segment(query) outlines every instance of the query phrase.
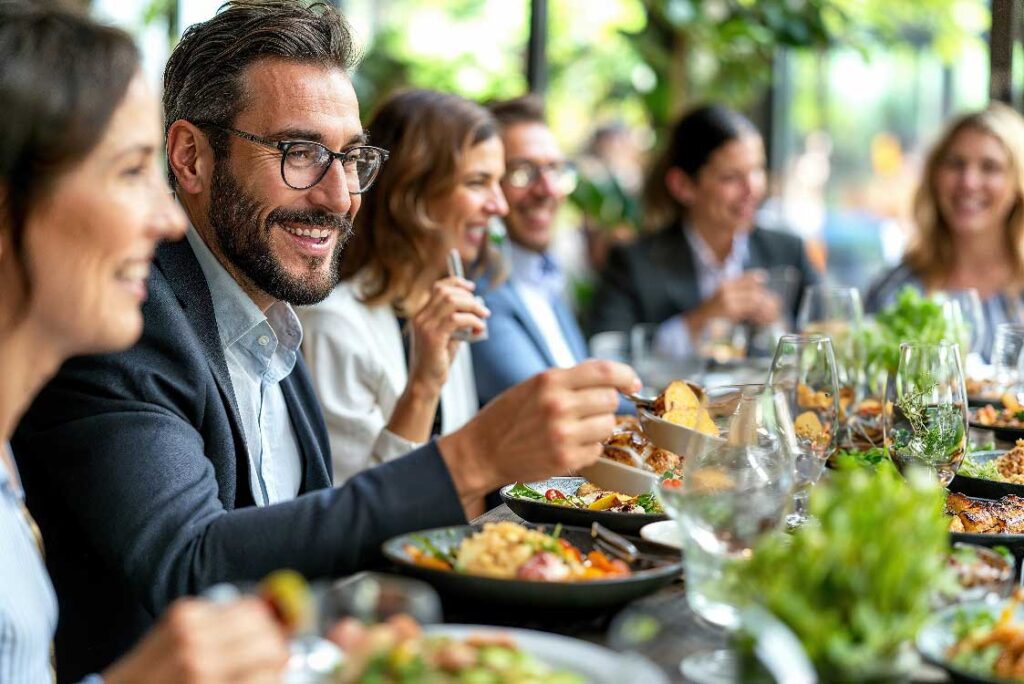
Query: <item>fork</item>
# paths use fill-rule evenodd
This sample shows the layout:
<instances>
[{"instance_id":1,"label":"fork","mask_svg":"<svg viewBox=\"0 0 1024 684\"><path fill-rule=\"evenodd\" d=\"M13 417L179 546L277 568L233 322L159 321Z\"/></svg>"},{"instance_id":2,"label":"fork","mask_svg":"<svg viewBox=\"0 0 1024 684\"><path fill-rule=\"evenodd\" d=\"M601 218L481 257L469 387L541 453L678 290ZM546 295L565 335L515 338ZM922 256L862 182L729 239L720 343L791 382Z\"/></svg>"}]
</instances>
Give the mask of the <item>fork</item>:
<instances>
[{"instance_id":1,"label":"fork","mask_svg":"<svg viewBox=\"0 0 1024 684\"><path fill-rule=\"evenodd\" d=\"M596 548L606 554L632 564L639 560L645 561L654 564L663 564L668 562L668 558L642 552L631 542L623 536L612 531L597 522L592 522L591 533Z\"/></svg>"}]
</instances>

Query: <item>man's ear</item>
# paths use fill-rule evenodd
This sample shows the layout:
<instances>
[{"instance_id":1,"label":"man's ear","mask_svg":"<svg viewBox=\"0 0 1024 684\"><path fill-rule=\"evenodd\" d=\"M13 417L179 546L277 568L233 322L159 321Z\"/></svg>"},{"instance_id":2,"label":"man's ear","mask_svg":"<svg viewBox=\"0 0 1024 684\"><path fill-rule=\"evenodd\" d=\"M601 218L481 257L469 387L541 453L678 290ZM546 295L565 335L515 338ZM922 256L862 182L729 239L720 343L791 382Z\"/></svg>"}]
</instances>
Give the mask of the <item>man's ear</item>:
<instances>
[{"instance_id":1,"label":"man's ear","mask_svg":"<svg viewBox=\"0 0 1024 684\"><path fill-rule=\"evenodd\" d=\"M177 181L177 188L182 192L188 194L197 194L209 188L212 179L214 163L213 151L205 134L196 126L186 120L177 120L170 127L167 134L166 149L168 161Z\"/></svg>"},{"instance_id":2,"label":"man's ear","mask_svg":"<svg viewBox=\"0 0 1024 684\"><path fill-rule=\"evenodd\" d=\"M671 167L665 174L665 184L670 196L683 205L688 206L693 202L696 196L696 188L695 184L688 174L678 167Z\"/></svg>"}]
</instances>

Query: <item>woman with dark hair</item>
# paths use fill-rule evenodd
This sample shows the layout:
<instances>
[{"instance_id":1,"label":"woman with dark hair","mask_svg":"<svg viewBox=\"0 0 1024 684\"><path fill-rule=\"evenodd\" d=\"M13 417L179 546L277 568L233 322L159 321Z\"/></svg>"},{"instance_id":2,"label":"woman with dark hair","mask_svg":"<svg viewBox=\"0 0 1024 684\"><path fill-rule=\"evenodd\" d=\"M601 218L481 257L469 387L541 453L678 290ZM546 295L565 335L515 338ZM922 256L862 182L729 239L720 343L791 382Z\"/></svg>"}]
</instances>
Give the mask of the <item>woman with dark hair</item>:
<instances>
[{"instance_id":1,"label":"woman with dark hair","mask_svg":"<svg viewBox=\"0 0 1024 684\"><path fill-rule=\"evenodd\" d=\"M1000 103L992 103L986 109L965 114L951 121L929 152L913 203L914 233L902 263L880 277L870 289L866 301L866 309L874 312L892 302L901 288L910 285L922 291L978 289L986 319L987 339L981 340L983 358L990 354L993 332L999 323L1024 321L1024 147L1024 120L1018 112Z\"/></svg>"},{"instance_id":2,"label":"woman with dark hair","mask_svg":"<svg viewBox=\"0 0 1024 684\"><path fill-rule=\"evenodd\" d=\"M5 107L0 144L0 652L0 682L52 682L51 644L57 620L57 601L45 569L38 530L24 506L18 471L6 445L18 420L44 382L72 355L114 351L131 345L140 335L149 263L158 240L182 236L185 218L172 200L158 165L162 140L158 104L141 75L136 47L124 32L100 26L76 14L38 4L0 3L0 99ZM287 656L283 638L265 606L253 599L222 606L199 600L180 600L141 643L102 675L87 677L86 682L256 682L279 677Z\"/></svg>"},{"instance_id":3,"label":"woman with dark hair","mask_svg":"<svg viewBox=\"0 0 1024 684\"><path fill-rule=\"evenodd\" d=\"M657 324L656 345L660 351L676 356L690 354L707 321L721 317L734 323L762 325L772 323L781 315L779 298L766 287L766 269L791 266L798 275L795 292L818 279L798 237L755 227L755 214L765 194L765 156L762 138L750 120L727 107L701 106L684 115L672 130L667 148L650 173L644 192L644 223L658 230L612 251L601 276L589 322L590 333L612 330L627 331L637 324Z\"/></svg>"},{"instance_id":4,"label":"woman with dark hair","mask_svg":"<svg viewBox=\"0 0 1024 684\"><path fill-rule=\"evenodd\" d=\"M367 125L372 142L392 152L373 189L365 198L341 267L342 282L324 302L302 312L303 347L326 418L333 448L335 484L370 466L402 455L436 435L450 433L474 416L479 407L469 352L460 342L456 333L469 330L476 334L485 330L486 307L472 295L474 284L447 272L448 255L455 250L470 276L483 275L498 263L486 237L489 219L506 214L508 208L499 184L504 172L504 152L496 123L486 109L460 97L427 90L410 90L390 97Z\"/></svg>"}]
</instances>

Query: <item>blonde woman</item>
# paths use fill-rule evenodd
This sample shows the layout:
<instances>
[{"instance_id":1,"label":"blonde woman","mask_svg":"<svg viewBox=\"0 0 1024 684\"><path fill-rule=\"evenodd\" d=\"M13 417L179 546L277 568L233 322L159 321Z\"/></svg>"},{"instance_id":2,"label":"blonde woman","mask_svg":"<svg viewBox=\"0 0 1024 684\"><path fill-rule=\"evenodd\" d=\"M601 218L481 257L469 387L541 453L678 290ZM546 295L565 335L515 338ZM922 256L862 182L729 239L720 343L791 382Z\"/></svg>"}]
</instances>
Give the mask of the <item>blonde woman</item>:
<instances>
[{"instance_id":1,"label":"blonde woman","mask_svg":"<svg viewBox=\"0 0 1024 684\"><path fill-rule=\"evenodd\" d=\"M982 357L987 357L991 347L992 332L998 323L1020 320L1024 279L1024 119L1013 109L1000 103L993 103L986 109L965 114L951 122L929 153L913 203L914 234L902 262L875 282L866 299L866 308L872 312L887 305L906 284L924 291L976 288L982 300L988 338L982 341Z\"/></svg>"}]
</instances>

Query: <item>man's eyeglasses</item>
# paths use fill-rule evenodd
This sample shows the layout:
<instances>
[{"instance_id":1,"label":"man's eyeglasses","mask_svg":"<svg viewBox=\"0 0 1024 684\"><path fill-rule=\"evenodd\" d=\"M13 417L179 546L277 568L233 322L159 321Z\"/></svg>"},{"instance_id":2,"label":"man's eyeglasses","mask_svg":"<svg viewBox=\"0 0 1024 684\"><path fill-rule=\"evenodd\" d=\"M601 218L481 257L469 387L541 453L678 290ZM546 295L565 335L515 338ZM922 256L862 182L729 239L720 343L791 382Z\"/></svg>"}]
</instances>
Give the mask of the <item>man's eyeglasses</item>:
<instances>
[{"instance_id":1,"label":"man's eyeglasses","mask_svg":"<svg viewBox=\"0 0 1024 684\"><path fill-rule=\"evenodd\" d=\"M286 185L297 190L304 190L313 187L323 179L335 159L340 162L345 173L349 194L359 194L368 190L376 178L382 165L388 158L389 152L381 148L365 145L357 146L341 152L334 152L322 144L311 141L275 141L229 127L205 122L196 122L197 126L215 128L240 138L281 152L281 176Z\"/></svg>"},{"instance_id":2,"label":"man's eyeglasses","mask_svg":"<svg viewBox=\"0 0 1024 684\"><path fill-rule=\"evenodd\" d=\"M576 167L570 162L563 161L540 165L527 161L513 161L508 166L503 180L513 188L522 189L530 187L544 174L562 194L567 195L575 189L578 179Z\"/></svg>"}]
</instances>

